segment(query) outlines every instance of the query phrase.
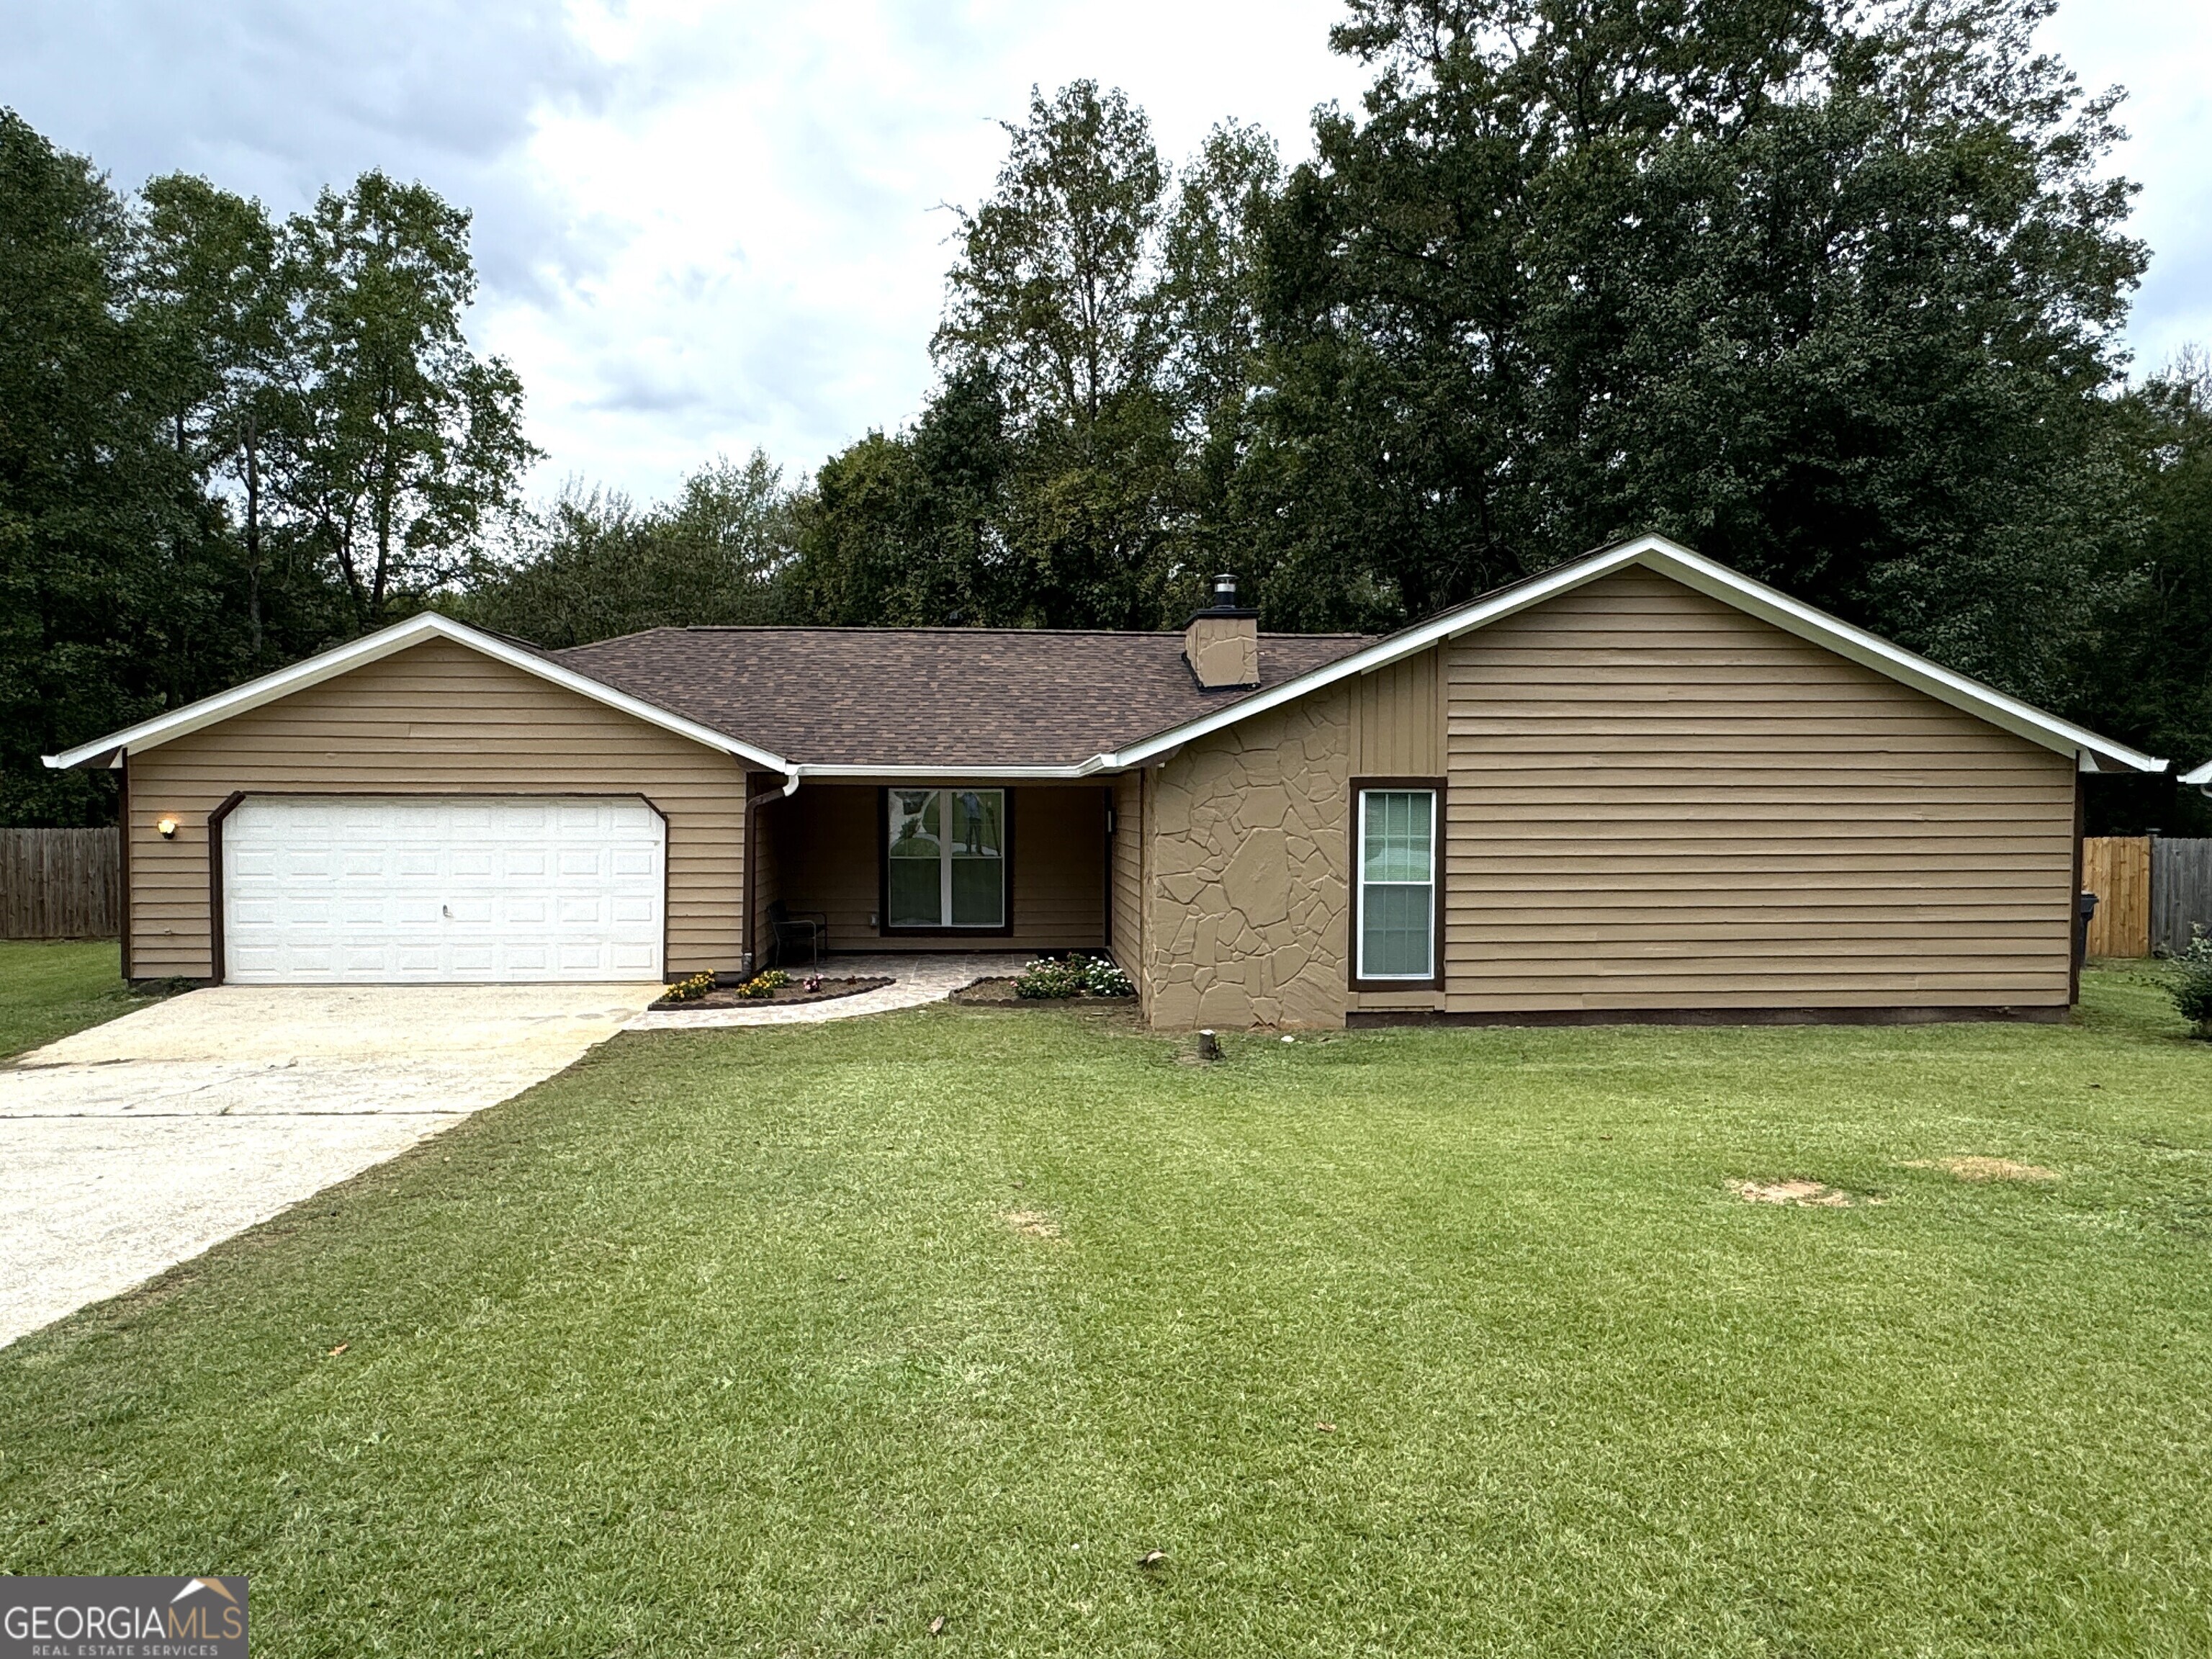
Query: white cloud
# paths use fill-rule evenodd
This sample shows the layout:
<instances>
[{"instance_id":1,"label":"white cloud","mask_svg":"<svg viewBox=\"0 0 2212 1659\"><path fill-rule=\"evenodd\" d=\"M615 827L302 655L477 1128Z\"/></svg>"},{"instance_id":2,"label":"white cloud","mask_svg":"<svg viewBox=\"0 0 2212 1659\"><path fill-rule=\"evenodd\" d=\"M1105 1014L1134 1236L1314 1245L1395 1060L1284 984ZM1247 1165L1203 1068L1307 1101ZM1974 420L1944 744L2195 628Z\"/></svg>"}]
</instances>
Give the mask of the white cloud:
<instances>
[{"instance_id":1,"label":"white cloud","mask_svg":"<svg viewBox=\"0 0 2212 1659\"><path fill-rule=\"evenodd\" d=\"M604 258L557 270L484 308L483 337L521 364L533 394L539 436L562 465L653 489L708 451L761 445L803 468L867 428L909 418L924 396L952 222L945 202L974 203L987 191L1004 149L997 119L1020 117L1032 82L1050 88L1085 73L1123 88L1151 112L1169 156L1186 155L1224 115L1261 121L1301 153L1314 102L1356 96L1361 77L1324 47L1334 0L1206 9L1145 0L1115 9L985 3L945 7L878 0L830 11L656 3L576 11L576 31L612 76L615 93L601 105L542 115L525 152L541 187L602 230Z\"/></svg>"},{"instance_id":2,"label":"white cloud","mask_svg":"<svg viewBox=\"0 0 2212 1659\"><path fill-rule=\"evenodd\" d=\"M2185 0L2069 0L2045 28L2042 42L2067 61L2091 91L2118 84L2130 91L2120 118L2132 135L2116 157L2117 170L2142 185L2131 229L2153 249L2153 262L2136 300L2130 335L2139 370L2157 370L2184 344L2212 345L2212 170L2205 163L2212 155L2212 8Z\"/></svg>"},{"instance_id":3,"label":"white cloud","mask_svg":"<svg viewBox=\"0 0 2212 1659\"><path fill-rule=\"evenodd\" d=\"M478 343L512 357L528 386L531 431L550 454L537 483L548 492L570 474L656 495L701 459L757 445L799 471L867 428L910 418L926 391L951 222L940 204L981 198L1004 152L998 120L1020 118L1032 83L1049 89L1085 74L1123 88L1152 114L1164 155L1186 157L1219 118L1259 121L1296 157L1305 153L1312 106L1356 100L1365 76L1325 47L1340 0L856 0L834 6L618 0L392 0L374 7L270 0L183 9L155 0L0 0L0 97L59 142L95 155L126 186L157 172L189 167L288 210L371 165L424 181L474 210L483 295L471 325ZM2160 255L2143 290L2135 337L2146 365L2187 339L2212 339L2212 189L2198 159L2211 151L2212 16L2166 0L2070 0L2048 37L2094 86L2118 80L2135 88L2125 167L2146 182L2138 224Z\"/></svg>"}]
</instances>

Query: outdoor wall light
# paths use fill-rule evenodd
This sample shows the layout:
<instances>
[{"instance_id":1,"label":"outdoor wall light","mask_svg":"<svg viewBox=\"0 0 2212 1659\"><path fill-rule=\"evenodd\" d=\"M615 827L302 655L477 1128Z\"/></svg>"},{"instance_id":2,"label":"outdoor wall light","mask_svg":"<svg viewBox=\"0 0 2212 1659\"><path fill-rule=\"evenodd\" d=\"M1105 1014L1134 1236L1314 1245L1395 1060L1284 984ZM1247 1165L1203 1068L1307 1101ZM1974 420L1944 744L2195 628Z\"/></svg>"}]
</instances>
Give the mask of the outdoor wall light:
<instances>
[{"instance_id":1,"label":"outdoor wall light","mask_svg":"<svg viewBox=\"0 0 2212 1659\"><path fill-rule=\"evenodd\" d=\"M155 827L160 836L166 840L173 838L179 827L179 821L174 817L164 817L158 820Z\"/></svg>"}]
</instances>

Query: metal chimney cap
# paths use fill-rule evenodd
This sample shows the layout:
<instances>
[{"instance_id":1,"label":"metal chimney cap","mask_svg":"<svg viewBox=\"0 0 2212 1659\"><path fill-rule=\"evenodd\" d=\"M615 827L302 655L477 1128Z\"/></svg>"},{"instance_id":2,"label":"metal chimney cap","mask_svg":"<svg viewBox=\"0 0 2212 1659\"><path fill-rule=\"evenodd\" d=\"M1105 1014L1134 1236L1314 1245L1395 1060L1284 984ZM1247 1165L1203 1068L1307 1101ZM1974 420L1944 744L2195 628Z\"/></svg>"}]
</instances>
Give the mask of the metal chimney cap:
<instances>
[{"instance_id":1,"label":"metal chimney cap","mask_svg":"<svg viewBox=\"0 0 2212 1659\"><path fill-rule=\"evenodd\" d=\"M1217 611L1233 611L1238 608L1237 599L1237 580L1233 573L1223 573L1213 576L1211 585L1212 608Z\"/></svg>"}]
</instances>

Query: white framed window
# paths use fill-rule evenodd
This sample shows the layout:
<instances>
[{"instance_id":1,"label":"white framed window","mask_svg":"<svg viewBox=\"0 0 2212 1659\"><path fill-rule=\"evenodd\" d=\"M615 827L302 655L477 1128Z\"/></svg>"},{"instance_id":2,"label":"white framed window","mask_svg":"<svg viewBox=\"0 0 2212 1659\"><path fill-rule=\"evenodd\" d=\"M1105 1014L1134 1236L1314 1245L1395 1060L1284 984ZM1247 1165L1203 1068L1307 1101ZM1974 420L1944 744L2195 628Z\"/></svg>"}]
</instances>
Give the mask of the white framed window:
<instances>
[{"instance_id":1,"label":"white framed window","mask_svg":"<svg viewBox=\"0 0 2212 1659\"><path fill-rule=\"evenodd\" d=\"M888 789L884 923L890 929L997 929L1006 926L1006 801L1003 789Z\"/></svg>"},{"instance_id":2,"label":"white framed window","mask_svg":"<svg viewBox=\"0 0 2212 1659\"><path fill-rule=\"evenodd\" d=\"M1436 892L1437 791L1432 788L1383 787L1360 788L1358 798L1358 904L1355 975L1360 981L1431 981L1437 977Z\"/></svg>"}]
</instances>

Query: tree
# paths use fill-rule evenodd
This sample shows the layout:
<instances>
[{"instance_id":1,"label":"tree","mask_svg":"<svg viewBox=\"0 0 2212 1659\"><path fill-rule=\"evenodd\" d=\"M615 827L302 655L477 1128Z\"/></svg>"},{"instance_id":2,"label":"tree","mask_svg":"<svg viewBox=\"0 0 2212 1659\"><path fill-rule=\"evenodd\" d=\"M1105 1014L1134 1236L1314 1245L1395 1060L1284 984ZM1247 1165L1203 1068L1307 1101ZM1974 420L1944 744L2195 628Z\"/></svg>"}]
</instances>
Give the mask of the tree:
<instances>
[{"instance_id":1,"label":"tree","mask_svg":"<svg viewBox=\"0 0 2212 1659\"><path fill-rule=\"evenodd\" d=\"M742 465L721 459L688 477L675 501L641 514L621 494L567 488L514 558L479 561L451 609L465 619L556 648L655 627L755 623L775 620L778 583L795 551L792 501L778 469L758 450Z\"/></svg>"},{"instance_id":2,"label":"tree","mask_svg":"<svg viewBox=\"0 0 2212 1659\"><path fill-rule=\"evenodd\" d=\"M181 475L155 410L138 393L149 370L144 340L128 313L132 228L126 209L85 159L58 150L11 112L0 109L0 815L11 823L94 823L112 814L114 797L104 777L46 772L38 757L156 709L173 659L141 620L178 597L164 552L173 536L193 528L178 489Z\"/></svg>"},{"instance_id":3,"label":"tree","mask_svg":"<svg viewBox=\"0 0 2212 1659\"><path fill-rule=\"evenodd\" d=\"M1332 113L1317 124L1317 160L1294 174L1267 237L1268 428L1248 475L1271 611L1310 623L1417 615L1624 535L1656 528L2021 692L2052 695L2124 479L2109 405L2117 333L2143 250L2121 234L2130 187L2096 173L2114 135L2110 98L2083 99L2060 64L2031 50L2045 0L1929 0L1861 9L1836 0L1358 0L1333 41L1377 70L1362 120Z\"/></svg>"},{"instance_id":4,"label":"tree","mask_svg":"<svg viewBox=\"0 0 2212 1659\"><path fill-rule=\"evenodd\" d=\"M1176 573L1171 545L1181 515L1175 409L1160 380L1164 349L1158 291L1158 234L1167 179L1143 114L1121 94L1079 80L1048 99L1033 92L1028 124L1007 126L1009 154L991 199L961 218L960 257L949 274L946 313L933 347L948 387L988 388L1005 410L1006 486L999 526L1004 561L985 586L994 620L1022 625L1147 627L1159 621Z\"/></svg>"},{"instance_id":5,"label":"tree","mask_svg":"<svg viewBox=\"0 0 2212 1659\"><path fill-rule=\"evenodd\" d=\"M1261 377L1263 235L1280 191L1282 166L1273 141L1262 129L1229 122L1217 126L1181 174L1164 238L1158 302L1166 345L1164 380L1174 404L1185 454L1182 499L1186 520L1179 561L1185 579L1176 597L1195 605L1194 584L1214 572L1245 568L1260 532L1246 517L1249 493L1238 486L1258 429L1256 399Z\"/></svg>"},{"instance_id":6,"label":"tree","mask_svg":"<svg viewBox=\"0 0 2212 1659\"><path fill-rule=\"evenodd\" d=\"M293 398L301 419L282 460L281 487L341 576L361 629L380 624L397 603L413 605L458 575L517 507L520 476L538 453L521 433L521 385L508 364L472 353L460 325L477 284L467 243L468 215L420 185L400 185L372 170L347 191L324 191L311 214L295 216L287 227L301 308Z\"/></svg>"},{"instance_id":7,"label":"tree","mask_svg":"<svg viewBox=\"0 0 2212 1659\"><path fill-rule=\"evenodd\" d=\"M295 337L296 269L286 256L281 231L261 204L181 173L145 184L134 307L149 336L159 398L168 414L179 455L204 503L204 543L216 558L227 553L244 588L240 673L268 668L286 652L269 632L273 533L264 478L266 455L286 437L295 410L284 393ZM278 575L281 603L307 598L312 635L329 627L321 580L297 584L291 568Z\"/></svg>"},{"instance_id":8,"label":"tree","mask_svg":"<svg viewBox=\"0 0 2212 1659\"><path fill-rule=\"evenodd\" d=\"M1143 113L1121 94L1086 80L1073 82L1048 100L1033 89L1028 125L1002 124L1011 143L993 198L972 213L959 212L961 256L948 276L948 302L933 349L942 362L961 367L986 366L994 373L1017 422L1053 422L1087 434L1121 398L1150 391L1163 344L1152 293L1152 257L1166 179Z\"/></svg>"},{"instance_id":9,"label":"tree","mask_svg":"<svg viewBox=\"0 0 2212 1659\"><path fill-rule=\"evenodd\" d=\"M1240 427L1259 364L1261 236L1280 188L1282 172L1277 145L1261 128L1226 121L1210 131L1198 155L1181 173L1164 236L1158 301L1167 382L1173 389L1189 435L1201 443L1217 429Z\"/></svg>"},{"instance_id":10,"label":"tree","mask_svg":"<svg viewBox=\"0 0 2212 1659\"><path fill-rule=\"evenodd\" d=\"M2114 410L2126 430L2132 512L2121 520L2093 625L2075 632L2066 642L2075 674L2065 707L2079 719L2157 754L2177 757L2185 767L2212 756L2212 364L2200 349L2191 349L2131 392ZM2114 828L2132 834L2148 825L2177 834L2212 834L2212 807L2185 791L2177 794L2160 781L2120 789L2101 781L2090 799L2094 815L2102 805L2118 805L2128 822Z\"/></svg>"},{"instance_id":11,"label":"tree","mask_svg":"<svg viewBox=\"0 0 2212 1659\"><path fill-rule=\"evenodd\" d=\"M1005 534L1012 477L1020 455L994 373L981 366L948 376L910 432L872 432L822 466L811 490L797 502L799 556L782 584L781 609L788 618L835 625L994 625L1004 623L1022 601Z\"/></svg>"}]
</instances>

